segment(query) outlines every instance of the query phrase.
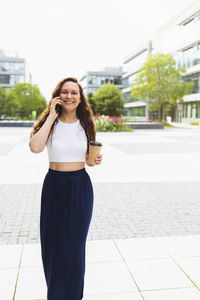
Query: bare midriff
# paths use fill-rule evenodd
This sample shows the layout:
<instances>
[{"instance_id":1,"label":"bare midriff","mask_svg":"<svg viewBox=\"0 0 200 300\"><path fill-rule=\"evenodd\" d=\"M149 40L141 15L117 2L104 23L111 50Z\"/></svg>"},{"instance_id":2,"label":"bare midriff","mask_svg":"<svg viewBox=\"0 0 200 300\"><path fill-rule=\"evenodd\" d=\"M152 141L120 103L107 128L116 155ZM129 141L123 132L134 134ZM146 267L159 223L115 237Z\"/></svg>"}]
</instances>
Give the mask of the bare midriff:
<instances>
[{"instance_id":1,"label":"bare midriff","mask_svg":"<svg viewBox=\"0 0 200 300\"><path fill-rule=\"evenodd\" d=\"M82 169L85 167L85 162L49 162L49 168L54 170L61 171L74 171Z\"/></svg>"}]
</instances>

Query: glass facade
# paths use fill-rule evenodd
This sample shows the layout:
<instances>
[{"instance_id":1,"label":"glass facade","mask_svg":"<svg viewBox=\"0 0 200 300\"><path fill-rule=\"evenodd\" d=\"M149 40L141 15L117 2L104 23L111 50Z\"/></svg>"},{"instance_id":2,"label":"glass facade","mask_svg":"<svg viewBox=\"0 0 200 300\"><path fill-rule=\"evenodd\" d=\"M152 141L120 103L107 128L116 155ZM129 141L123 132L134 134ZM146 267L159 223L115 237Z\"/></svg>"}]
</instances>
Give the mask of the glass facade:
<instances>
[{"instance_id":1,"label":"glass facade","mask_svg":"<svg viewBox=\"0 0 200 300\"><path fill-rule=\"evenodd\" d=\"M132 102L133 100L131 96L131 93L129 92L125 93L123 93L123 95L124 99L128 102Z\"/></svg>"},{"instance_id":2,"label":"glass facade","mask_svg":"<svg viewBox=\"0 0 200 300\"><path fill-rule=\"evenodd\" d=\"M126 63L123 66L123 70L125 74L132 74L127 77L122 79L122 83L123 89L130 88L134 82L135 79L138 75L138 70L143 66L146 61L148 57L148 50L146 49L141 53L134 57ZM123 95L127 102L132 102L133 100L131 96L131 92L130 91L128 92L124 91L123 94ZM138 101L142 99L134 99Z\"/></svg>"},{"instance_id":3,"label":"glass facade","mask_svg":"<svg viewBox=\"0 0 200 300\"><path fill-rule=\"evenodd\" d=\"M25 60L17 57L16 58L12 58L8 57L6 60L5 57L0 58L0 85L2 85L4 87L11 87L18 83L22 83L26 81L25 74Z\"/></svg>"},{"instance_id":4,"label":"glass facade","mask_svg":"<svg viewBox=\"0 0 200 300\"><path fill-rule=\"evenodd\" d=\"M121 84L122 79L121 81L121 76L107 76L93 75L89 75L88 78L88 84L91 85L99 86L104 85L110 82L111 83L117 85L121 85L122 83Z\"/></svg>"},{"instance_id":5,"label":"glass facade","mask_svg":"<svg viewBox=\"0 0 200 300\"><path fill-rule=\"evenodd\" d=\"M8 85L12 86L16 84L17 83L23 83L25 80L24 75L14 75L0 74L0 86L1 84L4 85Z\"/></svg>"},{"instance_id":6,"label":"glass facade","mask_svg":"<svg viewBox=\"0 0 200 300\"><path fill-rule=\"evenodd\" d=\"M22 62L14 62L0 61L0 72L18 73L24 73L24 63Z\"/></svg>"},{"instance_id":7,"label":"glass facade","mask_svg":"<svg viewBox=\"0 0 200 300\"><path fill-rule=\"evenodd\" d=\"M134 79L138 76L138 73L136 73L132 75L122 79L122 84L123 88L127 88L132 86L131 85L134 83Z\"/></svg>"},{"instance_id":8,"label":"glass facade","mask_svg":"<svg viewBox=\"0 0 200 300\"><path fill-rule=\"evenodd\" d=\"M179 53L180 57L179 57L177 62L179 67L187 68L190 67L194 66L198 64L200 64L200 44L198 45L196 45L185 50L181 53Z\"/></svg>"},{"instance_id":9,"label":"glass facade","mask_svg":"<svg viewBox=\"0 0 200 300\"><path fill-rule=\"evenodd\" d=\"M200 118L200 102L187 102L189 103L184 103L183 106L183 118Z\"/></svg>"},{"instance_id":10,"label":"glass facade","mask_svg":"<svg viewBox=\"0 0 200 300\"><path fill-rule=\"evenodd\" d=\"M97 92L99 88L109 83L116 85L119 89L120 90L122 89L122 72L120 75L120 71L116 72L116 74L115 76L115 72L106 74L107 73L101 74L104 72L100 72L96 71L98 72L87 72L87 75L83 77L80 81L84 89L84 92L87 96L89 93L93 93L93 94ZM121 73L122 71L122 67L121 69Z\"/></svg>"},{"instance_id":11,"label":"glass facade","mask_svg":"<svg viewBox=\"0 0 200 300\"><path fill-rule=\"evenodd\" d=\"M0 84L8 84L6 85L10 84L10 75L4 75L0 74Z\"/></svg>"},{"instance_id":12,"label":"glass facade","mask_svg":"<svg viewBox=\"0 0 200 300\"><path fill-rule=\"evenodd\" d=\"M193 81L194 83L192 91L192 93L200 93L200 72L198 73L193 74L186 76L184 76L183 79L185 81Z\"/></svg>"},{"instance_id":13,"label":"glass facade","mask_svg":"<svg viewBox=\"0 0 200 300\"><path fill-rule=\"evenodd\" d=\"M129 108L125 108L124 110L124 114L127 116L132 116L136 117L137 116L141 117L145 117L145 107L131 107Z\"/></svg>"}]
</instances>

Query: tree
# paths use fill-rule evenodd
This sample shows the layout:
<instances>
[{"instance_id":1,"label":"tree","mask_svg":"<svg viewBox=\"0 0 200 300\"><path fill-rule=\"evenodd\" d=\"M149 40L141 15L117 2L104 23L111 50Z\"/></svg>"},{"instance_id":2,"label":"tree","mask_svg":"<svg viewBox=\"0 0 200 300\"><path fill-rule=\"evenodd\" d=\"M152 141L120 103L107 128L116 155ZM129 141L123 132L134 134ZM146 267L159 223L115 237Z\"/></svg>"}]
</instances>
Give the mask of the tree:
<instances>
[{"instance_id":1,"label":"tree","mask_svg":"<svg viewBox=\"0 0 200 300\"><path fill-rule=\"evenodd\" d=\"M96 103L93 97L93 93L89 93L87 97L89 103L92 109L94 116L97 112L96 111Z\"/></svg>"},{"instance_id":2,"label":"tree","mask_svg":"<svg viewBox=\"0 0 200 300\"><path fill-rule=\"evenodd\" d=\"M150 54L145 64L139 69L139 73L134 82L132 86L131 95L134 98L138 97L143 100L150 102L149 107L149 111L158 111L158 120L160 121L164 119L165 108L169 111L172 116L174 109L177 105L178 102L183 102L183 96L192 92L193 82L186 82L181 80L181 77L186 70L183 68L177 68L175 61L170 54L157 53L156 55Z\"/></svg>"},{"instance_id":3,"label":"tree","mask_svg":"<svg viewBox=\"0 0 200 300\"><path fill-rule=\"evenodd\" d=\"M13 117L14 116L16 111L19 107L19 103L9 94L9 88L7 89L0 86L0 116L2 115L9 116Z\"/></svg>"},{"instance_id":4,"label":"tree","mask_svg":"<svg viewBox=\"0 0 200 300\"><path fill-rule=\"evenodd\" d=\"M95 101L96 105L96 112L101 114L120 117L122 114L126 100L124 99L122 94L118 87L113 84L109 83L98 89L98 90L94 95L93 97Z\"/></svg>"},{"instance_id":5,"label":"tree","mask_svg":"<svg viewBox=\"0 0 200 300\"><path fill-rule=\"evenodd\" d=\"M32 113L32 111L37 111L37 115L38 115L44 110L46 106L46 102L44 98L41 94L39 89L37 85L33 85L30 83L17 83L14 87L10 88L8 95L8 97L17 103L18 103L18 109L14 112L17 114L21 117L24 118L22 117L30 118Z\"/></svg>"},{"instance_id":6,"label":"tree","mask_svg":"<svg viewBox=\"0 0 200 300\"><path fill-rule=\"evenodd\" d=\"M5 89L1 86L0 87L0 115L1 115L5 114L6 106L6 93Z\"/></svg>"}]
</instances>

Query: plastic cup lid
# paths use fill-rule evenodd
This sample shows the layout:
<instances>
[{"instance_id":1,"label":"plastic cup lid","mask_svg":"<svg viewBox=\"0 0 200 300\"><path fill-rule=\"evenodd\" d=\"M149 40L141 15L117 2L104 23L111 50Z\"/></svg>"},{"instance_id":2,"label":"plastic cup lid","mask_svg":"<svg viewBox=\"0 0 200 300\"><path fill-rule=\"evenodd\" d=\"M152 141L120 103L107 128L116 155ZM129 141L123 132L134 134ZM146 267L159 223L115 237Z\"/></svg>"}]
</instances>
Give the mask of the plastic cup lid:
<instances>
[{"instance_id":1,"label":"plastic cup lid","mask_svg":"<svg viewBox=\"0 0 200 300\"><path fill-rule=\"evenodd\" d=\"M90 141L90 143L88 144L95 146L102 146L102 144L100 142L96 141Z\"/></svg>"}]
</instances>

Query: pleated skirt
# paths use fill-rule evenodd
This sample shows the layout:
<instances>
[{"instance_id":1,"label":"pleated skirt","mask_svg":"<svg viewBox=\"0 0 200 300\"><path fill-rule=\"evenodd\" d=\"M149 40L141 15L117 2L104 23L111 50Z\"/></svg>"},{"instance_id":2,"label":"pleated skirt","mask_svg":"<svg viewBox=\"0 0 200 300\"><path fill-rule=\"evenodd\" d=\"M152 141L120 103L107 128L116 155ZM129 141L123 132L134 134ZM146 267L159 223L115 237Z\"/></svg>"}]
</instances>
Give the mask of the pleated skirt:
<instances>
[{"instance_id":1,"label":"pleated skirt","mask_svg":"<svg viewBox=\"0 0 200 300\"><path fill-rule=\"evenodd\" d=\"M41 194L40 223L40 230L41 252L43 266L47 287L47 300L80 300L83 299L85 267L85 253L86 241L93 210L93 200L94 196L92 183L89 175L84 168L76 171L57 171L49 168L43 182Z\"/></svg>"}]
</instances>

